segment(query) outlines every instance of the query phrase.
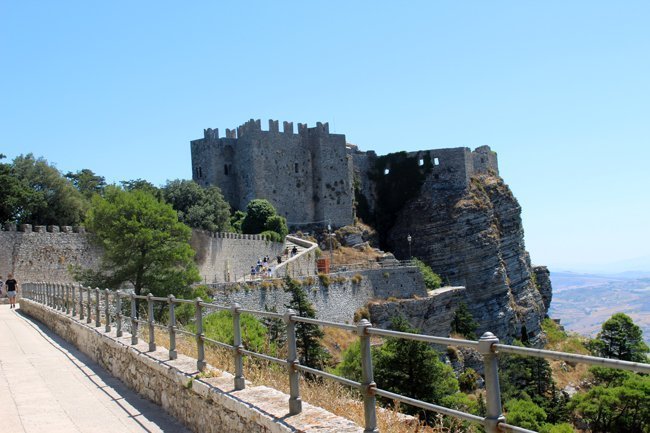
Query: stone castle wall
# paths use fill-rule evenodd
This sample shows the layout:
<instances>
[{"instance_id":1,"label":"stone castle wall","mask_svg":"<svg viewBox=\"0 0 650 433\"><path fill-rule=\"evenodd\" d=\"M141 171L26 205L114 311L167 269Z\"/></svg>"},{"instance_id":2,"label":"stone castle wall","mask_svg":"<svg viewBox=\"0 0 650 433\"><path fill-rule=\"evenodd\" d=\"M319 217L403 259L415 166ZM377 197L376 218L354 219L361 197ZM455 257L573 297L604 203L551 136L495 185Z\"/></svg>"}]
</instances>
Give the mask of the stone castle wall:
<instances>
[{"instance_id":1,"label":"stone castle wall","mask_svg":"<svg viewBox=\"0 0 650 433\"><path fill-rule=\"evenodd\" d=\"M234 209L244 210L249 201L256 198L265 198L275 206L279 214L286 217L292 226L329 220L337 227L353 223L352 203L351 160L347 155L344 135L330 133L328 124L318 123L316 127L309 128L304 124L298 124L298 133L294 132L293 123L284 122L283 132L279 132L278 121L269 120L269 131L262 131L259 120L249 120L234 131L226 130L226 138L220 138L218 129L204 129L204 137L191 142L193 180L204 186L215 185L220 187L226 199Z\"/></svg>"},{"instance_id":2,"label":"stone castle wall","mask_svg":"<svg viewBox=\"0 0 650 433\"><path fill-rule=\"evenodd\" d=\"M190 244L197 253L195 258L203 283L218 283L234 281L250 274L250 268L257 263L257 259L268 256L273 262L277 255L281 255L284 247L282 243L273 242L265 240L259 235L250 235L231 233L211 233L197 230L193 230Z\"/></svg>"},{"instance_id":3,"label":"stone castle wall","mask_svg":"<svg viewBox=\"0 0 650 433\"><path fill-rule=\"evenodd\" d=\"M79 265L86 268L94 268L98 266L101 255L101 249L91 242L90 235L84 232L83 228L71 227L22 225L16 231L16 227L8 226L9 230L0 231L0 274L5 278L8 273L13 273L15 278L20 282L30 282L47 280L61 282L74 282L68 270L70 265Z\"/></svg>"}]
</instances>

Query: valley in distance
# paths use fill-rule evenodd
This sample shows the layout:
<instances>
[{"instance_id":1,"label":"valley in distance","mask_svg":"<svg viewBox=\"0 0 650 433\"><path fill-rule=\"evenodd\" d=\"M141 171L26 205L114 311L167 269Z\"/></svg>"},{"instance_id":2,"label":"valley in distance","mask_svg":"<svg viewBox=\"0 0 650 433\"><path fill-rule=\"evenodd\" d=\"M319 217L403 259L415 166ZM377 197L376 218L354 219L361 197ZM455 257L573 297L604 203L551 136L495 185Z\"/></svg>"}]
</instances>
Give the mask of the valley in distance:
<instances>
[{"instance_id":1,"label":"valley in distance","mask_svg":"<svg viewBox=\"0 0 650 433\"><path fill-rule=\"evenodd\" d=\"M554 319L559 319L567 331L591 337L595 337L601 329L601 325L614 314L620 312L627 314L643 331L643 336L646 343L650 345L650 272L626 272L614 274L587 274L564 271L560 272L551 272L551 278L553 289L553 296L548 315Z\"/></svg>"}]
</instances>

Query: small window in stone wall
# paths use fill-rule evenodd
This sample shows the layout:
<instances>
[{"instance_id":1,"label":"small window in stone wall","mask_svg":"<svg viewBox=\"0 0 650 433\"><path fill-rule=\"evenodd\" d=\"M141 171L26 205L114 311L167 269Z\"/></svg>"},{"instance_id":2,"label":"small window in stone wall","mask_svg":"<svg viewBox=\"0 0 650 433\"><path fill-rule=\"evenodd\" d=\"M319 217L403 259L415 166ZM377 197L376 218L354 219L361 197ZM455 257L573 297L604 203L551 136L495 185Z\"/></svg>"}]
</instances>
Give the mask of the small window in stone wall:
<instances>
[{"instance_id":1,"label":"small window in stone wall","mask_svg":"<svg viewBox=\"0 0 650 433\"><path fill-rule=\"evenodd\" d=\"M226 176L230 174L229 173L228 164L224 164L224 173Z\"/></svg>"},{"instance_id":2,"label":"small window in stone wall","mask_svg":"<svg viewBox=\"0 0 650 433\"><path fill-rule=\"evenodd\" d=\"M384 171L384 175L388 175L390 173L390 169L389 168L385 168Z\"/></svg>"},{"instance_id":3,"label":"small window in stone wall","mask_svg":"<svg viewBox=\"0 0 650 433\"><path fill-rule=\"evenodd\" d=\"M297 162L294 165L294 169L295 173L299 173L299 166Z\"/></svg>"},{"instance_id":4,"label":"small window in stone wall","mask_svg":"<svg viewBox=\"0 0 650 433\"><path fill-rule=\"evenodd\" d=\"M198 178L202 178L202 169L199 165L196 170L197 170L197 176Z\"/></svg>"},{"instance_id":5,"label":"small window in stone wall","mask_svg":"<svg viewBox=\"0 0 650 433\"><path fill-rule=\"evenodd\" d=\"M419 166L423 166L424 164L424 159L420 158L422 159L419 159Z\"/></svg>"},{"instance_id":6,"label":"small window in stone wall","mask_svg":"<svg viewBox=\"0 0 650 433\"><path fill-rule=\"evenodd\" d=\"M433 163L435 166L440 165L440 162L438 157L434 157L433 159Z\"/></svg>"}]
</instances>

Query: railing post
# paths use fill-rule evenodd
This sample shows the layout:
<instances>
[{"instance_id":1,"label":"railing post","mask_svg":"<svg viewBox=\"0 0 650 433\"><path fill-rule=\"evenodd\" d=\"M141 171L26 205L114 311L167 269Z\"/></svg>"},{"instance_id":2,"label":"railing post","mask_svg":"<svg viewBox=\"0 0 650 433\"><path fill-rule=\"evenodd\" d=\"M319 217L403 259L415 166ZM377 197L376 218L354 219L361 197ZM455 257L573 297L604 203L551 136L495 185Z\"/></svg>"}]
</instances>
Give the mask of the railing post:
<instances>
[{"instance_id":1,"label":"railing post","mask_svg":"<svg viewBox=\"0 0 650 433\"><path fill-rule=\"evenodd\" d=\"M76 314L77 307L76 300L76 295L75 284L70 284L69 287L71 294L71 315L74 317Z\"/></svg>"},{"instance_id":2,"label":"railing post","mask_svg":"<svg viewBox=\"0 0 650 433\"><path fill-rule=\"evenodd\" d=\"M92 298L91 289L89 286L87 289L87 302L86 317L86 321L89 325L92 321L92 316L91 312L92 306Z\"/></svg>"},{"instance_id":3,"label":"railing post","mask_svg":"<svg viewBox=\"0 0 650 433\"><path fill-rule=\"evenodd\" d=\"M176 329L175 306L175 298L173 294L168 295L169 313L169 323L168 327L169 333L169 357L171 361L177 359L176 342Z\"/></svg>"},{"instance_id":4,"label":"railing post","mask_svg":"<svg viewBox=\"0 0 650 433\"><path fill-rule=\"evenodd\" d=\"M289 408L290 415L300 414L302 410L302 401L300 397L300 375L297 367L299 363L297 355L297 348L295 324L292 317L297 315L296 310L288 309L284 315L284 321L286 325L287 333L287 349L288 355L287 359L289 376L290 391Z\"/></svg>"},{"instance_id":5,"label":"railing post","mask_svg":"<svg viewBox=\"0 0 650 433\"><path fill-rule=\"evenodd\" d=\"M58 283L56 285L57 301L57 305L56 309L60 311L64 310L63 309L63 305L62 284Z\"/></svg>"},{"instance_id":6,"label":"railing post","mask_svg":"<svg viewBox=\"0 0 650 433\"><path fill-rule=\"evenodd\" d=\"M500 387L498 373L498 359L496 353L492 350L493 345L499 343L499 338L490 332L486 332L481 337L479 341L478 350L483 356L486 395L486 416L484 420L484 426L487 433L499 433L498 424L506 420L502 413Z\"/></svg>"},{"instance_id":7,"label":"railing post","mask_svg":"<svg viewBox=\"0 0 650 433\"><path fill-rule=\"evenodd\" d=\"M53 286L53 296L52 300L53 300L52 306L54 310L58 310L59 309L58 300L58 283L54 283Z\"/></svg>"},{"instance_id":8,"label":"railing post","mask_svg":"<svg viewBox=\"0 0 650 433\"><path fill-rule=\"evenodd\" d=\"M243 347L242 343L240 319L240 311L241 307L239 303L234 303L231 309L233 320L233 345L234 359L235 375L234 382L235 390L243 390L245 387L245 379L243 373L243 358L242 353Z\"/></svg>"},{"instance_id":9,"label":"railing post","mask_svg":"<svg viewBox=\"0 0 650 433\"><path fill-rule=\"evenodd\" d=\"M70 313L70 299L69 286L68 284L64 284L65 298L65 303L64 301L65 307L65 311L66 315Z\"/></svg>"},{"instance_id":10,"label":"railing post","mask_svg":"<svg viewBox=\"0 0 650 433\"><path fill-rule=\"evenodd\" d=\"M197 358L197 369L202 372L205 368L206 364L205 359L204 343L203 324L203 319L201 302L202 302L201 298L197 297L195 301L195 307L196 313L195 317L196 325Z\"/></svg>"},{"instance_id":11,"label":"railing post","mask_svg":"<svg viewBox=\"0 0 650 433\"><path fill-rule=\"evenodd\" d=\"M149 347L149 351L154 352L156 349L155 339L154 320L154 304L153 297L152 293L147 294L148 318Z\"/></svg>"},{"instance_id":12,"label":"railing post","mask_svg":"<svg viewBox=\"0 0 650 433\"><path fill-rule=\"evenodd\" d=\"M371 353L370 337L367 331L372 325L368 320L362 319L357 326L357 330L360 340L362 379L361 381L364 404L364 414L365 426L364 433L378 433L376 413L376 399L375 394L376 384L374 381L374 377Z\"/></svg>"},{"instance_id":13,"label":"railing post","mask_svg":"<svg viewBox=\"0 0 650 433\"><path fill-rule=\"evenodd\" d=\"M122 325L122 300L121 293L118 289L118 291L116 291L116 337L119 337L118 338L123 336Z\"/></svg>"},{"instance_id":14,"label":"railing post","mask_svg":"<svg viewBox=\"0 0 650 433\"><path fill-rule=\"evenodd\" d=\"M79 285L79 320L82 321L83 321L84 317L84 313L83 296L83 286Z\"/></svg>"},{"instance_id":15,"label":"railing post","mask_svg":"<svg viewBox=\"0 0 650 433\"><path fill-rule=\"evenodd\" d=\"M110 291L109 289L105 289L104 295L105 305L105 317L106 321L105 326L105 332L108 333L111 331L111 326L109 302Z\"/></svg>"},{"instance_id":16,"label":"railing post","mask_svg":"<svg viewBox=\"0 0 650 433\"><path fill-rule=\"evenodd\" d=\"M47 306L50 306L50 288L48 283L46 281L45 286L45 300L44 304Z\"/></svg>"},{"instance_id":17,"label":"railing post","mask_svg":"<svg viewBox=\"0 0 650 433\"><path fill-rule=\"evenodd\" d=\"M131 344L135 346L138 342L138 327L137 314L135 294L131 292L130 296L131 304Z\"/></svg>"},{"instance_id":18,"label":"railing post","mask_svg":"<svg viewBox=\"0 0 650 433\"><path fill-rule=\"evenodd\" d=\"M95 288L95 302L96 300L95 307L95 324L96 328L101 326L100 307L100 290L99 288Z\"/></svg>"}]
</instances>

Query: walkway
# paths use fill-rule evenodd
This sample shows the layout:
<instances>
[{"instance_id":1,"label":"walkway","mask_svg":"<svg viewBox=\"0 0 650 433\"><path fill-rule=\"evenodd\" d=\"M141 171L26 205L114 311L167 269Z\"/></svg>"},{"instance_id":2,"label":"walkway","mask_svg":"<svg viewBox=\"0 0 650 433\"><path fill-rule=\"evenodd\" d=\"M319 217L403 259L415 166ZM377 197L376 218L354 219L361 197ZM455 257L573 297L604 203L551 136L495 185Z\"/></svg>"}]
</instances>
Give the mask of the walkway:
<instances>
[{"instance_id":1,"label":"walkway","mask_svg":"<svg viewBox=\"0 0 650 433\"><path fill-rule=\"evenodd\" d=\"M71 345L58 337L43 325L20 313L20 309L10 310L8 305L0 305L0 430L4 433L64 433L169 432L190 433L182 425L164 412L162 408L140 397Z\"/></svg>"}]
</instances>

